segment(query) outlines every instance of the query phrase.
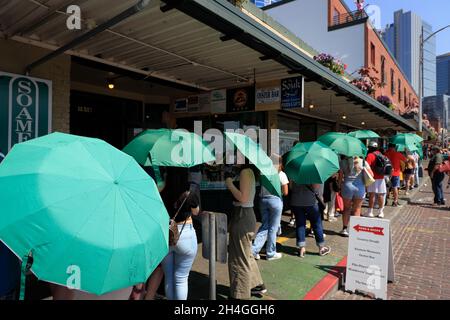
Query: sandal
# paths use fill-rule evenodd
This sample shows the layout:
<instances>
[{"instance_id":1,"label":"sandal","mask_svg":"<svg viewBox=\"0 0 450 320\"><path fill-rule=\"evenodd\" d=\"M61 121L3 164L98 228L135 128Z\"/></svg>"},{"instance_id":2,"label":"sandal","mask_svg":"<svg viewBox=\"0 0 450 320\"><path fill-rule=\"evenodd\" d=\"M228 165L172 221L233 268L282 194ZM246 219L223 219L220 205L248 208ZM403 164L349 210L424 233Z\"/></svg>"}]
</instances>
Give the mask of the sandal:
<instances>
[{"instance_id":1,"label":"sandal","mask_svg":"<svg viewBox=\"0 0 450 320\"><path fill-rule=\"evenodd\" d=\"M298 253L298 254L300 258L304 258L306 253L306 251L305 247L300 247Z\"/></svg>"},{"instance_id":2,"label":"sandal","mask_svg":"<svg viewBox=\"0 0 450 320\"><path fill-rule=\"evenodd\" d=\"M322 247L321 247L319 251L319 255L322 256L324 256L330 253L331 252L331 248L326 246Z\"/></svg>"}]
</instances>

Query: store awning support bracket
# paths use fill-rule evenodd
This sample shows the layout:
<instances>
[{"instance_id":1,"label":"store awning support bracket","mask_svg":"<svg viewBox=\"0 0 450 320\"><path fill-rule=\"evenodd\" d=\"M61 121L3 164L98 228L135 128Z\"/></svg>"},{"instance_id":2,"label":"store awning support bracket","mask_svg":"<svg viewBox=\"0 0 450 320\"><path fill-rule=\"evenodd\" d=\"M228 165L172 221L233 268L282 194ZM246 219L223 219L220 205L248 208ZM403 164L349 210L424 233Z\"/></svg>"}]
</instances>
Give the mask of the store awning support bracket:
<instances>
[{"instance_id":1,"label":"store awning support bracket","mask_svg":"<svg viewBox=\"0 0 450 320\"><path fill-rule=\"evenodd\" d=\"M25 72L27 75L35 68L64 53L69 50L90 39L96 35L117 24L143 10L149 5L151 0L139 0L136 4L120 13L112 18L77 38L76 38L65 45L30 64L25 68Z\"/></svg>"},{"instance_id":2,"label":"store awning support bracket","mask_svg":"<svg viewBox=\"0 0 450 320\"><path fill-rule=\"evenodd\" d=\"M166 4L160 7L161 12L163 12L164 13L177 8L177 6L182 5L182 3L185 1L183 0L176 0Z\"/></svg>"}]
</instances>

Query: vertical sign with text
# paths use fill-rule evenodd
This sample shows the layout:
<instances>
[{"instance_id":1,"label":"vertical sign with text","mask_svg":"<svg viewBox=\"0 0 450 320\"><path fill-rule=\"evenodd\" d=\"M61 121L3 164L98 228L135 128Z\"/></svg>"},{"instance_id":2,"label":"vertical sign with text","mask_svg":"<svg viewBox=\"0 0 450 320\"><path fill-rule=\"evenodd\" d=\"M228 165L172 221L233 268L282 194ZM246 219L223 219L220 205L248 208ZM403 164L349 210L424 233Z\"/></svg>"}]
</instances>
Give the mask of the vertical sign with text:
<instances>
[{"instance_id":1,"label":"vertical sign with text","mask_svg":"<svg viewBox=\"0 0 450 320\"><path fill-rule=\"evenodd\" d=\"M47 80L39 79L0 71L0 149L3 153L7 153L16 144L51 133L52 128L52 82Z\"/></svg>"},{"instance_id":2,"label":"vertical sign with text","mask_svg":"<svg viewBox=\"0 0 450 320\"><path fill-rule=\"evenodd\" d=\"M304 107L304 77L295 77L293 78L289 78L281 80L281 109L285 109L302 108Z\"/></svg>"},{"instance_id":3,"label":"vertical sign with text","mask_svg":"<svg viewBox=\"0 0 450 320\"><path fill-rule=\"evenodd\" d=\"M367 293L372 293L376 298L387 299L387 281L394 281L394 269L392 253L392 245L390 227L390 221L385 219L377 219L352 216L350 221L349 240L347 261L345 287L345 291L359 291Z\"/></svg>"}]
</instances>

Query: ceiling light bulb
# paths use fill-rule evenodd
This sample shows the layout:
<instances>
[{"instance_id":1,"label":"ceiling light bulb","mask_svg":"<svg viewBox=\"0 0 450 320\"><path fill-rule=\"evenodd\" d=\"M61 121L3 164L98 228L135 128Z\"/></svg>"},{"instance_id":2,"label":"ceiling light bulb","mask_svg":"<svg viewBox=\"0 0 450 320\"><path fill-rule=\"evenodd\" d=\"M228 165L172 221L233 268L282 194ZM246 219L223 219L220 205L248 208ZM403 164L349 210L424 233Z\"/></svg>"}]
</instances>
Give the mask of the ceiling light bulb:
<instances>
[{"instance_id":1,"label":"ceiling light bulb","mask_svg":"<svg viewBox=\"0 0 450 320\"><path fill-rule=\"evenodd\" d=\"M346 115L343 115L342 118L343 119L345 120L347 117Z\"/></svg>"},{"instance_id":2,"label":"ceiling light bulb","mask_svg":"<svg viewBox=\"0 0 450 320\"><path fill-rule=\"evenodd\" d=\"M365 122L361 122L361 125L365 125Z\"/></svg>"}]
</instances>

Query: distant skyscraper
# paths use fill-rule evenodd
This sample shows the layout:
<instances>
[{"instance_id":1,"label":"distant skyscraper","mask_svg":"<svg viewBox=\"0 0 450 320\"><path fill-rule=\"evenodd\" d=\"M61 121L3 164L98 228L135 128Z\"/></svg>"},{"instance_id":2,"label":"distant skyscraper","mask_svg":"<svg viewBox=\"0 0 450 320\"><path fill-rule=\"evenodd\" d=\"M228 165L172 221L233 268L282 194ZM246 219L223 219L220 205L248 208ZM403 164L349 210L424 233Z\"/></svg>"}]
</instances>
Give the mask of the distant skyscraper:
<instances>
[{"instance_id":1,"label":"distant skyscraper","mask_svg":"<svg viewBox=\"0 0 450 320\"><path fill-rule=\"evenodd\" d=\"M420 55L420 42L422 31L424 39L433 33L432 26L423 20L417 15L411 12L404 13L402 9L394 13L394 23L388 26L384 33L384 39L393 55L399 63L417 93L419 93ZM435 38L430 38L424 45L424 96L432 96L436 95L436 47Z\"/></svg>"},{"instance_id":2,"label":"distant skyscraper","mask_svg":"<svg viewBox=\"0 0 450 320\"><path fill-rule=\"evenodd\" d=\"M450 95L450 53L446 53L448 54L441 55L437 57L437 94L440 95L445 94Z\"/></svg>"},{"instance_id":3,"label":"distant skyscraper","mask_svg":"<svg viewBox=\"0 0 450 320\"><path fill-rule=\"evenodd\" d=\"M279 1L281 0L250 0L250 2L254 3L256 6L260 7L264 7Z\"/></svg>"},{"instance_id":4,"label":"distant skyscraper","mask_svg":"<svg viewBox=\"0 0 450 320\"><path fill-rule=\"evenodd\" d=\"M423 103L423 113L427 115L430 122L435 124L439 124L437 129L442 128L449 129L449 120L450 96L446 95L438 95L436 96L431 96L424 98Z\"/></svg>"}]
</instances>

